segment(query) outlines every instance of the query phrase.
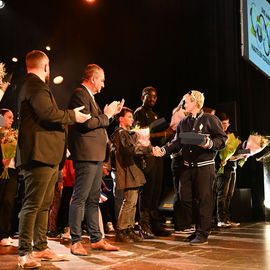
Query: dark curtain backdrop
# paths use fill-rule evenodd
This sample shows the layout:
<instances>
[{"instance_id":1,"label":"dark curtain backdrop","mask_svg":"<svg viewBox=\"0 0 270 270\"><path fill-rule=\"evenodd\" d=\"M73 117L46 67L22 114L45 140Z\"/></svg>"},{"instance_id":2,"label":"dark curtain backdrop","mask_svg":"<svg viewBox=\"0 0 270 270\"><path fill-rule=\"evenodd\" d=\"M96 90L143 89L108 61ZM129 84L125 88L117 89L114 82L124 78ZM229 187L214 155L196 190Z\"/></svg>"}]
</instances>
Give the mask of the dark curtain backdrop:
<instances>
[{"instance_id":1,"label":"dark curtain backdrop","mask_svg":"<svg viewBox=\"0 0 270 270\"><path fill-rule=\"evenodd\" d=\"M8 10L0 12L0 23L2 27L1 60L6 62L9 70L14 72L13 83L2 101L2 106L10 107L17 113L17 96L24 73L23 56L31 49L43 49L48 42L53 49L49 54L51 61L51 77L60 74L64 76L64 84L52 87L59 106L65 108L72 90L80 80L83 68L89 63L96 63L103 67L106 74L105 89L96 98L102 107L114 99L126 98L126 106L135 109L141 105L141 90L146 86L153 85L158 90L158 99L155 111L169 121L173 109L189 89L197 89L205 93L206 101L205 106L224 110L233 117L232 121L243 139L246 139L252 130L270 135L269 107L270 95L270 80L241 57L240 6L240 0L187 0L162 0L112 1L98 0L91 8L81 1L48 0L40 5L38 10L33 11L36 5L34 0L22 1L14 0L7 4ZM262 165L252 157L238 173L237 187L252 188L254 211L254 217L258 219L263 218L263 184ZM22 58L16 66L8 61L14 54Z\"/></svg>"}]
</instances>

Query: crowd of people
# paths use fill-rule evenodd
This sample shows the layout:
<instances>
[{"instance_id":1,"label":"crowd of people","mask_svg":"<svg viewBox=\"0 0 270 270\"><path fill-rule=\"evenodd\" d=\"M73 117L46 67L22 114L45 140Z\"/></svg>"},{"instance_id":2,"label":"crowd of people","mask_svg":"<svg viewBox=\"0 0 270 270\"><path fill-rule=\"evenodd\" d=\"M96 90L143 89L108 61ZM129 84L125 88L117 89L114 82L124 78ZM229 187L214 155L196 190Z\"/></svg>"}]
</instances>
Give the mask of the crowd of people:
<instances>
[{"instance_id":1,"label":"crowd of people","mask_svg":"<svg viewBox=\"0 0 270 270\"><path fill-rule=\"evenodd\" d=\"M73 92L66 110L59 110L48 84L50 73L49 57L43 52L35 50L26 54L26 64L27 72L20 96L20 120L18 134L12 129L13 115L9 109L1 109L0 114L5 118L5 123L1 130L1 154L0 205L0 245L7 246L12 245L13 225L17 217L19 237L18 252L18 265L23 268L36 268L41 266L40 260L62 261L67 259L65 255L57 254L48 248L48 227L50 232L55 231L55 236L65 233L66 237L71 239L71 253L77 256L85 256L89 253L82 244L82 235L85 230L90 237L90 248L108 251L118 251L119 247L105 239L106 224L102 224L100 205L102 180L104 176L104 160L109 160L114 192L114 221L110 222L110 231L115 231L115 242L139 242L159 236L169 236L172 231L165 228L160 218L159 208L163 185L163 156L170 156L174 190L174 233L189 233L188 240L191 245L207 245L214 216L218 227L239 226L230 219L230 202L234 192L236 177L236 159L222 160L217 153L226 147L228 135L235 132L229 130L229 118L225 113L215 116L215 110L208 110L204 107L204 95L195 89L186 93L179 104L173 111L170 125L158 131L154 129L164 124L153 110L157 100L157 90L152 86L142 89L142 105L134 111L124 105L124 101L114 101L101 110L94 97L104 88L105 74L102 68L94 64L88 64L83 73L82 82ZM15 198L18 191L18 175L22 175L24 186L23 203L19 211L15 211ZM9 145L11 136L14 140L12 155L5 156L5 145ZM113 123L117 122L115 131L109 136L106 129ZM57 208L55 204L56 190L60 195Z\"/></svg>"}]
</instances>

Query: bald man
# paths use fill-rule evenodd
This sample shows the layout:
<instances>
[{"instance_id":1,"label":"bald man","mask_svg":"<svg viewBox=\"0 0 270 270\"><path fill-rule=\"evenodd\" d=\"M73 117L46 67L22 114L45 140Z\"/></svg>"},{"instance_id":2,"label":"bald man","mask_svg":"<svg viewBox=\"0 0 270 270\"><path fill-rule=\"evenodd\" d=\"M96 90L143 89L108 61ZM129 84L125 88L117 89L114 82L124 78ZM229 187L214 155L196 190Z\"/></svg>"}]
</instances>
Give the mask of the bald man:
<instances>
[{"instance_id":1,"label":"bald man","mask_svg":"<svg viewBox=\"0 0 270 270\"><path fill-rule=\"evenodd\" d=\"M66 137L64 125L74 124L75 122L82 123L89 119L90 115L83 114L79 112L83 107L70 110L59 110L52 93L48 85L50 74L49 59L46 54L41 51L33 50L26 55L26 60L27 74L21 92L20 124L17 151L17 166L22 168L25 182L25 196L23 205L20 213L19 230L18 265L23 268L36 268L42 265L38 262L41 260L60 261L66 258L56 254L48 248L46 232L47 233L48 212L53 200L54 190L58 175L58 169L60 162L64 159L66 151Z\"/></svg>"}]
</instances>

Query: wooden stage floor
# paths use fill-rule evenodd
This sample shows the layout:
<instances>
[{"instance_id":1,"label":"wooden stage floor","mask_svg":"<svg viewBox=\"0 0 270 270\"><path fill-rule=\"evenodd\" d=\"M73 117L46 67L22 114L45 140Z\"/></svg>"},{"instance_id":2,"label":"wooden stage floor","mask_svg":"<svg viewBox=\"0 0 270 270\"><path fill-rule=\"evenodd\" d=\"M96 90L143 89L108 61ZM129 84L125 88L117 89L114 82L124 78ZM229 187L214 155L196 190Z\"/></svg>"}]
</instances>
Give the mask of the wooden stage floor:
<instances>
[{"instance_id":1,"label":"wooden stage floor","mask_svg":"<svg viewBox=\"0 0 270 270\"><path fill-rule=\"evenodd\" d=\"M89 252L87 257L80 257L70 254L70 241L64 241L60 239L49 239L49 246L53 251L64 254L68 254L68 261L58 262L42 262L41 270L53 270L57 269L66 270L97 270L102 269L125 270L173 270L177 269L188 270L210 270L214 269L231 270L242 270L240 269L250 270L261 269L270 270L270 222L259 222L257 223L245 223L236 228L219 229L217 228L213 230L209 238L209 245L199 247L190 246L188 242L183 241L186 236L173 234L169 237L161 237L151 240L146 240L142 243L133 243L131 244L119 243L121 250L117 252L93 251L89 249L89 238L83 237L83 243ZM6 270L20 269L17 266L17 247L18 241L15 237L13 246L9 247L0 247L0 270ZM114 235L105 235L109 242L114 242Z\"/></svg>"}]
</instances>

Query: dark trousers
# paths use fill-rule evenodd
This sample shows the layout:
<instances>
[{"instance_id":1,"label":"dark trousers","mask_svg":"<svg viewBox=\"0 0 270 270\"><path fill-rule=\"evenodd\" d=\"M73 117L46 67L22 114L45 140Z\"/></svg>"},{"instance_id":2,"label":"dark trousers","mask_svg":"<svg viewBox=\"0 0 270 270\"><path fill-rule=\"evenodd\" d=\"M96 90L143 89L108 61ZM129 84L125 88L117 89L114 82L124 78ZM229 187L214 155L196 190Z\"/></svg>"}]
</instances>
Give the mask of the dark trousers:
<instances>
[{"instance_id":1,"label":"dark trousers","mask_svg":"<svg viewBox=\"0 0 270 270\"><path fill-rule=\"evenodd\" d=\"M211 226L213 195L213 183L215 175L214 172L214 165L206 165L208 166L196 167L187 167L186 165L180 174L181 183L180 181L180 194L184 209L187 213L188 218L193 216L196 227L196 232L202 234L206 236L210 233Z\"/></svg>"},{"instance_id":2,"label":"dark trousers","mask_svg":"<svg viewBox=\"0 0 270 270\"><path fill-rule=\"evenodd\" d=\"M71 204L69 212L69 221L72 244L82 240L81 235L82 237L81 223L85 217L88 232L90 233L92 243L99 242L102 238L102 234L100 230L99 223L99 199L100 195L101 181L103 173L103 162L78 161L74 161L73 164L75 171L75 182L73 195Z\"/></svg>"},{"instance_id":3,"label":"dark trousers","mask_svg":"<svg viewBox=\"0 0 270 270\"><path fill-rule=\"evenodd\" d=\"M234 192L236 180L236 172L234 171L224 171L224 174L218 174L217 179L217 190L218 188L217 195L217 215L218 221L222 222L226 222L230 220L230 214L231 216L230 209L230 205L232 197Z\"/></svg>"},{"instance_id":4,"label":"dark trousers","mask_svg":"<svg viewBox=\"0 0 270 270\"><path fill-rule=\"evenodd\" d=\"M64 228L69 226L68 225L69 211L70 203L73 191L73 186L64 186L62 191L61 202L60 200L60 205L57 217L57 231L60 232L64 232Z\"/></svg>"},{"instance_id":5,"label":"dark trousers","mask_svg":"<svg viewBox=\"0 0 270 270\"><path fill-rule=\"evenodd\" d=\"M148 224L159 224L160 221L158 209L159 206L161 193L163 184L163 162L162 158L150 156L150 157L145 158L146 163L146 167L143 171L146 179L146 183L142 188L140 192L140 222Z\"/></svg>"},{"instance_id":6,"label":"dark trousers","mask_svg":"<svg viewBox=\"0 0 270 270\"><path fill-rule=\"evenodd\" d=\"M8 169L8 173L10 178L6 179L0 179L0 240L4 238L8 238L11 235L12 231L12 221L14 220L15 210L15 195L16 197L18 183L17 178L17 170L13 169Z\"/></svg>"},{"instance_id":7,"label":"dark trousers","mask_svg":"<svg viewBox=\"0 0 270 270\"><path fill-rule=\"evenodd\" d=\"M23 256L32 251L32 240L34 245L33 248L36 251L41 251L47 248L47 235L46 237L48 222L48 212L53 200L55 186L58 176L58 166L50 166L37 162L33 162L24 168L25 190L25 195L22 208L19 215L19 244L18 251L20 256Z\"/></svg>"},{"instance_id":8,"label":"dark trousers","mask_svg":"<svg viewBox=\"0 0 270 270\"><path fill-rule=\"evenodd\" d=\"M176 157L171 160L171 169L173 178L174 196L173 206L174 214L174 226L176 230L184 229L190 227L192 223L192 217L188 216L187 215L191 212L185 212L185 209L181 200L180 191L180 184L181 180L180 177L180 173L184 168L182 155L178 157Z\"/></svg>"}]
</instances>

